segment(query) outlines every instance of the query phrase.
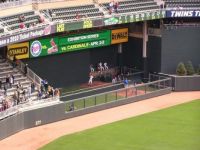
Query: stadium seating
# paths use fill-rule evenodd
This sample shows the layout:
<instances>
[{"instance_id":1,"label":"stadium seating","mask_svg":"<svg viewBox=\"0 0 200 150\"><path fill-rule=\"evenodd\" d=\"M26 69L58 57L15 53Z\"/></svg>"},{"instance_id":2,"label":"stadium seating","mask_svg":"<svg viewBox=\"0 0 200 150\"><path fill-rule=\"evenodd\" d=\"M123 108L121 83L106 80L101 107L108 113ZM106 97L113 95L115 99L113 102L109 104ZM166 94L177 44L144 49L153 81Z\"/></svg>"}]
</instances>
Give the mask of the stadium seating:
<instances>
[{"instance_id":1,"label":"stadium seating","mask_svg":"<svg viewBox=\"0 0 200 150\"><path fill-rule=\"evenodd\" d=\"M1 61L0 66L0 81L4 84L6 82L6 78L7 76L12 74L14 77L14 84L11 86L12 87L7 89L6 96L10 97L8 98L12 100L13 100L13 98L14 92L18 89L16 88L18 83L19 82L20 82L24 89L27 90L28 86L30 86L31 82L31 80L27 78L27 77L23 75L24 74L17 69L18 68L13 68L13 66L7 61ZM35 92L31 94L30 99L33 100L37 100L38 98L38 92ZM0 92L3 93L6 91L2 88L0 88Z\"/></svg>"},{"instance_id":2,"label":"stadium seating","mask_svg":"<svg viewBox=\"0 0 200 150\"><path fill-rule=\"evenodd\" d=\"M66 20L70 20L77 19L77 14L78 16L78 18L91 17L100 17L104 15L103 12L100 11L98 7L97 9L94 4L89 4L91 5L86 5L70 7L59 8L47 10L42 10L42 11L50 14L48 15L52 17L52 21Z\"/></svg>"},{"instance_id":3,"label":"stadium seating","mask_svg":"<svg viewBox=\"0 0 200 150\"><path fill-rule=\"evenodd\" d=\"M184 8L200 8L200 0L164 0L165 2L166 7L169 8L181 8L179 7Z\"/></svg>"},{"instance_id":4,"label":"stadium seating","mask_svg":"<svg viewBox=\"0 0 200 150\"><path fill-rule=\"evenodd\" d=\"M2 28L0 28L0 34L4 32L4 29Z\"/></svg>"},{"instance_id":5,"label":"stadium seating","mask_svg":"<svg viewBox=\"0 0 200 150\"><path fill-rule=\"evenodd\" d=\"M128 0L124 1L119 1L118 13L127 13L131 12L146 11L150 10L159 9L159 7L156 2L155 2L152 0ZM101 6L103 6L104 10L107 9L108 12L109 10L109 2L105 2L107 3L102 3Z\"/></svg>"},{"instance_id":6,"label":"stadium seating","mask_svg":"<svg viewBox=\"0 0 200 150\"><path fill-rule=\"evenodd\" d=\"M28 27L32 24L36 24L35 25L39 23L39 20L40 16L34 13L36 12L33 11L30 11L26 12L14 15L4 17L0 18L1 22L2 20L2 26L3 24L6 28L7 27L8 30L12 30L19 29L20 27L20 21L19 17L22 15L24 15L25 19L23 22L26 27Z\"/></svg>"}]
</instances>

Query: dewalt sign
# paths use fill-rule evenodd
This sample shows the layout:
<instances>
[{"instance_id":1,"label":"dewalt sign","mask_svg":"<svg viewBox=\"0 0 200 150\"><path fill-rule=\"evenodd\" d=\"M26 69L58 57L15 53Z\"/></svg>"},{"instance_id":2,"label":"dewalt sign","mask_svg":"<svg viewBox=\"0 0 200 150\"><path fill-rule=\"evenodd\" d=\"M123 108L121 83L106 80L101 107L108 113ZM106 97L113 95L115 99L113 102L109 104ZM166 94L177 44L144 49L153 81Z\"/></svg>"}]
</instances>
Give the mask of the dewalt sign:
<instances>
[{"instance_id":1,"label":"dewalt sign","mask_svg":"<svg viewBox=\"0 0 200 150\"><path fill-rule=\"evenodd\" d=\"M7 58L11 59L12 61L15 55L17 59L22 59L29 58L29 43L27 42L23 43L8 45L7 50Z\"/></svg>"},{"instance_id":2,"label":"dewalt sign","mask_svg":"<svg viewBox=\"0 0 200 150\"><path fill-rule=\"evenodd\" d=\"M111 44L115 44L119 43L128 42L128 28L123 28L125 29L120 29L112 30L111 35Z\"/></svg>"}]
</instances>

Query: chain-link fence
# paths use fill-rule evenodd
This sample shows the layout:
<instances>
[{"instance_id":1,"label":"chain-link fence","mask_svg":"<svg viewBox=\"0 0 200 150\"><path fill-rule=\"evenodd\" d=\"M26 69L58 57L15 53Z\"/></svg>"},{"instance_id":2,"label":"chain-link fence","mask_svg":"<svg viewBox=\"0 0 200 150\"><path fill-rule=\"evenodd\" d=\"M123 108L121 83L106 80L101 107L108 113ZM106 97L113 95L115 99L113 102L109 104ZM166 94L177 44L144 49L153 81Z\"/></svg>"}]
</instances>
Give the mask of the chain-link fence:
<instances>
[{"instance_id":1,"label":"chain-link fence","mask_svg":"<svg viewBox=\"0 0 200 150\"><path fill-rule=\"evenodd\" d=\"M158 78L158 80L152 79L149 80L152 82L137 84L133 83L128 86L127 88L123 88L116 90L99 94L94 95L80 98L73 100L67 101L66 104L66 112L71 112L81 110L86 108L93 107L98 105L102 105L108 103L119 101L129 98L137 96L142 95L160 90L168 88L171 88L171 78L161 77L151 74L150 77L153 78Z\"/></svg>"}]
</instances>

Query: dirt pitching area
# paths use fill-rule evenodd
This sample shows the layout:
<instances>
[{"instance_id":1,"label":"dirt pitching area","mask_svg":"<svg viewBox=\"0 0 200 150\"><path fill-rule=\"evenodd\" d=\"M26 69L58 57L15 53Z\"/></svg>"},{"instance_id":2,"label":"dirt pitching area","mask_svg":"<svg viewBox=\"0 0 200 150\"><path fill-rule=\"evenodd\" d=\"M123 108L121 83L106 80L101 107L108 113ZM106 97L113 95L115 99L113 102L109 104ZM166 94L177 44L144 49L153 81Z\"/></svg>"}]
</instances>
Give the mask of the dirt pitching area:
<instances>
[{"instance_id":1,"label":"dirt pitching area","mask_svg":"<svg viewBox=\"0 0 200 150\"><path fill-rule=\"evenodd\" d=\"M4 150L35 150L63 135L69 134L80 131L106 124L116 121L122 120L128 118L146 113L158 110L176 105L187 102L197 99L200 99L200 91L195 92L173 92L173 93L145 100L117 107L101 111L85 115L69 119L53 123L37 127L25 130L18 133L0 141L0 147Z\"/></svg>"}]
</instances>

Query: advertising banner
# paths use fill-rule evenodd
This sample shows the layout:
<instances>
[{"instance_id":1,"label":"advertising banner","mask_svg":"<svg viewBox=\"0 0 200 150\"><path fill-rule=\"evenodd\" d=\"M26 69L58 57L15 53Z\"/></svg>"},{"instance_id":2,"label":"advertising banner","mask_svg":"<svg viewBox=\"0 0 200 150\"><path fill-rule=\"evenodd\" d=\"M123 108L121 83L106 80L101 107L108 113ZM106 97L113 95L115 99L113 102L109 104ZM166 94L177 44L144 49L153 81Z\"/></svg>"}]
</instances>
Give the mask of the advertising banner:
<instances>
[{"instance_id":1,"label":"advertising banner","mask_svg":"<svg viewBox=\"0 0 200 150\"><path fill-rule=\"evenodd\" d=\"M110 45L111 41L111 35L110 30L104 30L106 31L101 31L93 33L82 34L78 35L74 35L63 37L56 37L44 39L35 40L30 42L30 58L32 58L50 55L68 52L79 50L92 48L105 46Z\"/></svg>"},{"instance_id":2,"label":"advertising banner","mask_svg":"<svg viewBox=\"0 0 200 150\"><path fill-rule=\"evenodd\" d=\"M9 45L7 47L7 58L11 60L13 60L13 59L15 55L16 59L24 59L29 58L29 43L27 42L22 43Z\"/></svg>"},{"instance_id":3,"label":"advertising banner","mask_svg":"<svg viewBox=\"0 0 200 150\"><path fill-rule=\"evenodd\" d=\"M104 24L105 26L110 25L120 24L129 23L142 21L147 20L151 20L156 19L165 18L165 11L155 11L153 12L146 12L134 14L130 14L132 13L125 15L121 16L117 16L109 18L104 18Z\"/></svg>"},{"instance_id":4,"label":"advertising banner","mask_svg":"<svg viewBox=\"0 0 200 150\"><path fill-rule=\"evenodd\" d=\"M30 56L31 58L36 57L45 56L59 53L58 48L58 38L56 37L52 38L49 38L45 39L35 40L30 42Z\"/></svg>"},{"instance_id":5,"label":"advertising banner","mask_svg":"<svg viewBox=\"0 0 200 150\"><path fill-rule=\"evenodd\" d=\"M66 52L78 50L99 47L110 45L111 40L110 35L110 30L104 30L106 31L102 31L93 33L86 34L76 35L65 37L59 39L59 50L61 53Z\"/></svg>"},{"instance_id":6,"label":"advertising banner","mask_svg":"<svg viewBox=\"0 0 200 150\"><path fill-rule=\"evenodd\" d=\"M20 42L29 40L33 38L40 37L46 35L48 35L52 33L50 24L49 26L40 28L40 29L27 30L26 32L19 33L0 38L0 47L8 45L14 43L18 43Z\"/></svg>"},{"instance_id":7,"label":"advertising banner","mask_svg":"<svg viewBox=\"0 0 200 150\"><path fill-rule=\"evenodd\" d=\"M128 28L123 28L125 29L120 29L112 30L111 35L111 44L115 44L119 43L128 42Z\"/></svg>"},{"instance_id":8,"label":"advertising banner","mask_svg":"<svg viewBox=\"0 0 200 150\"><path fill-rule=\"evenodd\" d=\"M200 17L200 10L170 10L172 11L167 11L166 13L166 17Z\"/></svg>"}]
</instances>

